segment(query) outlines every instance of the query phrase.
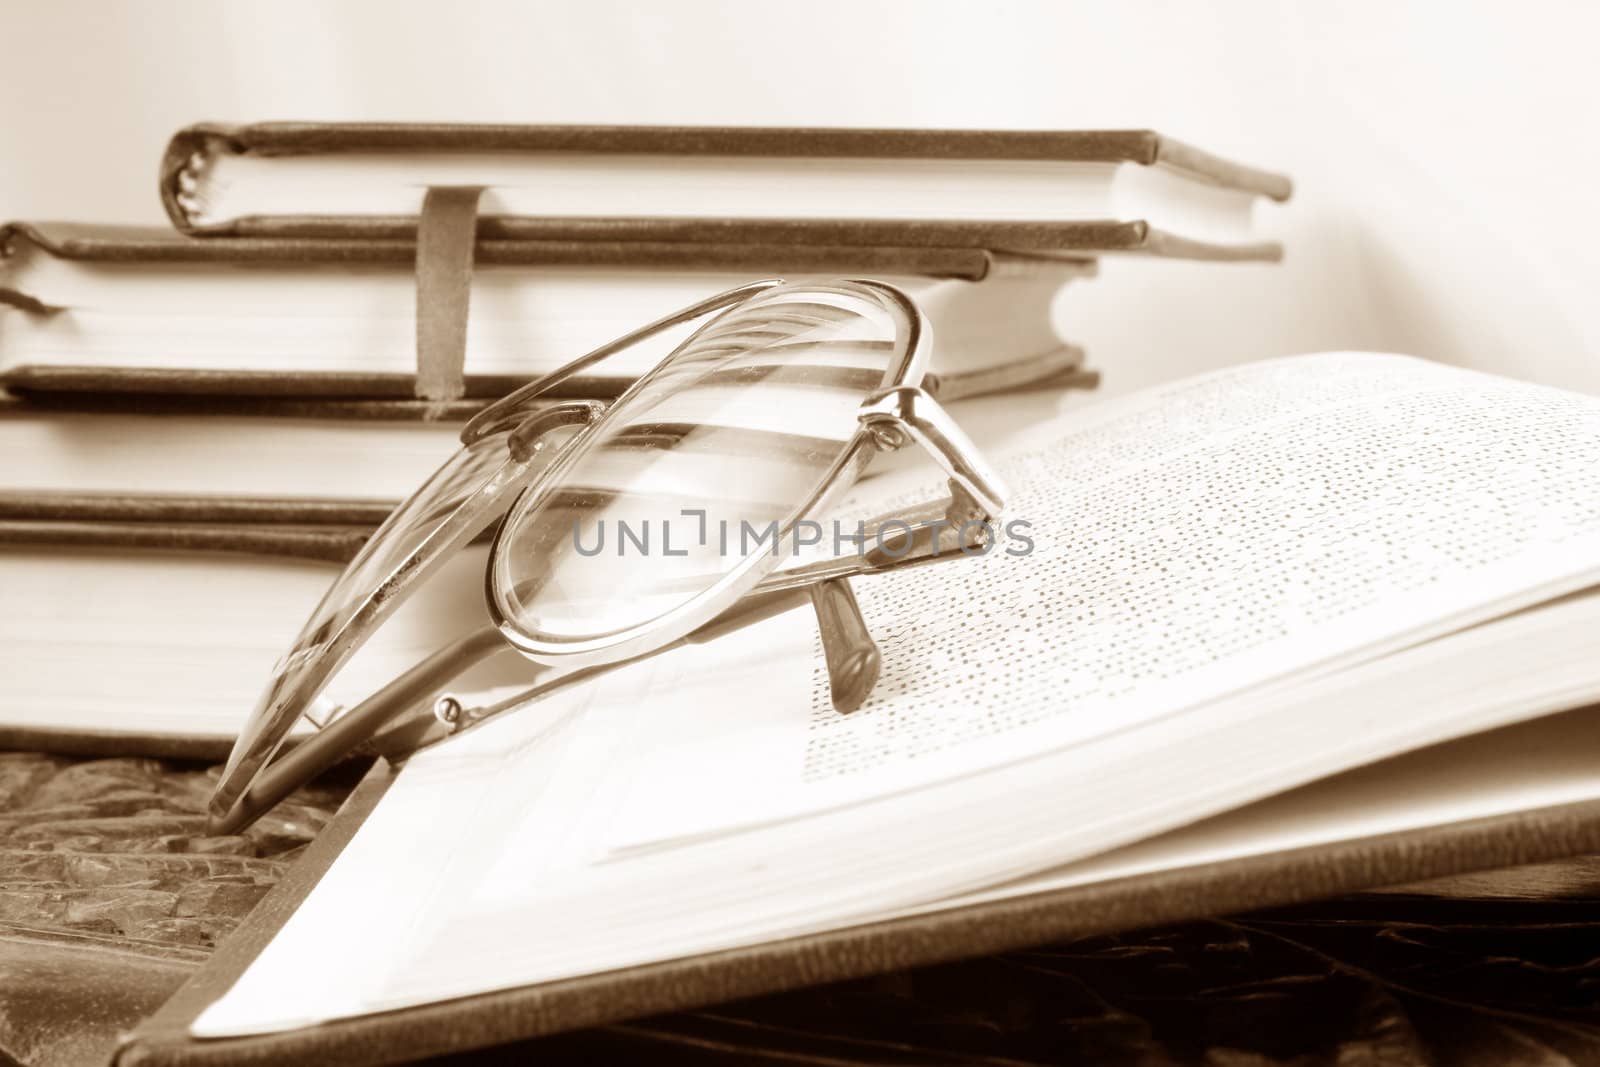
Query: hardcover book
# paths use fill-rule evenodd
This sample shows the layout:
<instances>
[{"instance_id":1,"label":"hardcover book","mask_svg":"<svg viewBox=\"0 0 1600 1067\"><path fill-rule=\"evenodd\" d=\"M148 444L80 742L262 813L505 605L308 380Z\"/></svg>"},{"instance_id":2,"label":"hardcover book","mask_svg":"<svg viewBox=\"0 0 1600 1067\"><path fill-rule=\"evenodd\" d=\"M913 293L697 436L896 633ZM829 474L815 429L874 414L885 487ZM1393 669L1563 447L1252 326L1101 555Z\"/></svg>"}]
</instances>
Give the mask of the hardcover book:
<instances>
[{"instance_id":1,"label":"hardcover book","mask_svg":"<svg viewBox=\"0 0 1600 1067\"><path fill-rule=\"evenodd\" d=\"M1252 236L1251 215L1255 199L1287 200L1292 187L1284 176L1237 164L1149 130L1041 131L320 123L269 123L243 126L200 124L177 132L167 148L161 175L162 199L176 227L191 233L324 234L404 235L413 229L425 187L480 186L494 195L481 234L524 238L880 244L887 235L903 235L893 243L980 244L1013 250L1055 248L1238 258L1274 257L1277 246Z\"/></svg>"},{"instance_id":2,"label":"hardcover book","mask_svg":"<svg viewBox=\"0 0 1600 1067\"><path fill-rule=\"evenodd\" d=\"M1064 348L1052 308L1063 286L1094 274L1096 264L1068 245L1063 255L1001 252L981 243L957 246L682 243L564 239L559 241L480 239L474 247L470 292L419 303L416 225L408 238L375 239L357 230L338 238L186 238L151 229L15 223L0 228L0 384L17 393L73 392L391 399L413 395L419 361L419 327L462 301L464 396L478 399L500 395L652 320L759 276L854 274L888 278L914 295L940 335L938 371L967 372ZM582 395L603 394L650 365L664 350L652 343L604 364L608 382L573 382Z\"/></svg>"}]
</instances>

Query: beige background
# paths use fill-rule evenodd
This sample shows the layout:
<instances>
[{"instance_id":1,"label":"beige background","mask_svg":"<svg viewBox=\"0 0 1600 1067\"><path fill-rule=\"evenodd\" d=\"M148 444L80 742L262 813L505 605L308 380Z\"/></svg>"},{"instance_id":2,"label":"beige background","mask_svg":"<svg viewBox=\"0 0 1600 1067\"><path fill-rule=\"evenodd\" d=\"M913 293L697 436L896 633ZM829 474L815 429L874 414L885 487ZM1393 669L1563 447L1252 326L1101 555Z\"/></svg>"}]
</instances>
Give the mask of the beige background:
<instances>
[{"instance_id":1,"label":"beige background","mask_svg":"<svg viewBox=\"0 0 1600 1067\"><path fill-rule=\"evenodd\" d=\"M1152 126L1218 151L1292 171L1300 187L1295 203L1262 219L1290 243L1290 261L1274 269L1117 261L1063 302L1066 332L1085 342L1119 388L1244 358L1317 348L1368 347L1411 352L1567 385L1600 390L1595 121L1600 95L1591 52L1600 34L1600 6L1580 3L1148 3L812 2L534 3L284 0L273 2L0 0L0 126L5 141L0 216L161 222L153 175L166 134L187 121L285 118L971 126Z\"/></svg>"}]
</instances>

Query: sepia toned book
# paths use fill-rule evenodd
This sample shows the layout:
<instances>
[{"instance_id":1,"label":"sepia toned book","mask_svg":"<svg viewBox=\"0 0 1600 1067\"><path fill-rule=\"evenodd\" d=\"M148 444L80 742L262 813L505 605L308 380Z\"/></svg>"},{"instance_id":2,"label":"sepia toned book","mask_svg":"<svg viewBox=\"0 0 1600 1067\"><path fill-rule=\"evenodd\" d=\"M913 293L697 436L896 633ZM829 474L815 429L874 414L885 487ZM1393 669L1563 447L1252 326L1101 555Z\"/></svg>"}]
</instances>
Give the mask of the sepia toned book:
<instances>
[{"instance_id":1,"label":"sepia toned book","mask_svg":"<svg viewBox=\"0 0 1600 1067\"><path fill-rule=\"evenodd\" d=\"M1027 548L859 579L854 590L884 654L877 690L850 716L832 711L815 625L802 609L631 664L487 718L395 766L380 764L299 869L200 973L120 1048L120 1064L392 1062L1045 941L1594 851L1600 847L1600 677L1592 642L1600 611L1600 399L1393 355L1327 353L1258 362L1075 408L994 450L996 471L1011 487L1004 517L1028 522ZM859 487L862 507L939 489L928 472L905 470Z\"/></svg>"},{"instance_id":2,"label":"sepia toned book","mask_svg":"<svg viewBox=\"0 0 1600 1067\"><path fill-rule=\"evenodd\" d=\"M331 239L243 238L190 239L153 229L14 222L0 228L0 385L16 393L108 393L398 399L413 395L418 362L417 240L373 239L359 233ZM915 296L939 335L933 370L963 372L1057 352L1065 346L1054 310L1063 286L1094 274L1096 264L1077 248L1060 255L1002 252L982 245L940 246L677 244L579 240L545 241L484 239L477 242L464 317L464 394L469 400L496 397L661 316L761 276L860 275L891 281ZM602 394L637 375L678 338L670 333L606 362L598 371L608 381L572 383L584 395Z\"/></svg>"},{"instance_id":3,"label":"sepia toned book","mask_svg":"<svg viewBox=\"0 0 1600 1067\"><path fill-rule=\"evenodd\" d=\"M1035 252L1071 247L1093 253L1130 251L1204 258L1274 258L1280 250L1252 230L1255 200L1286 200L1292 187L1284 176L1235 163L1150 130L981 130L326 123L265 123L237 126L198 123L173 135L161 167L161 198L177 228L192 233L396 236L412 232L428 186L484 187L480 234L524 239L635 240L804 244L961 243Z\"/></svg>"}]
</instances>

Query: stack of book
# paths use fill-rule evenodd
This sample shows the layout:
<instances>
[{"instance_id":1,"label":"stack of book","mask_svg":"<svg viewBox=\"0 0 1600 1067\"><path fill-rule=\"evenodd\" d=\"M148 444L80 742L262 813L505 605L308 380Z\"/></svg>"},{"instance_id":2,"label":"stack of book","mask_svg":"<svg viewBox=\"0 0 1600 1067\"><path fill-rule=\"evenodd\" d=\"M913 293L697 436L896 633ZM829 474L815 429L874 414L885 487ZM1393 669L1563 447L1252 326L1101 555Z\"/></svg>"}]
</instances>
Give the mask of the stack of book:
<instances>
[{"instance_id":1,"label":"stack of book","mask_svg":"<svg viewBox=\"0 0 1600 1067\"><path fill-rule=\"evenodd\" d=\"M1093 384L1081 351L1061 337L1051 308L1064 285L1092 276L1099 256L1135 254L1217 261L1273 261L1282 250L1252 230L1255 203L1289 196L1287 179L1231 163L1148 131L972 131L272 124L192 127L176 133L163 159L159 190L175 231L15 222L0 229L0 448L14 458L0 484L0 671L0 743L71 750L219 755L321 590L382 517L454 449L461 422L492 399L652 319L758 276L867 276L895 282L918 299L935 327L933 374L947 401L1024 382L1065 387ZM368 646L343 678L354 689L372 689L479 617L479 558L467 552ZM568 395L612 396L665 350L647 345L570 384ZM1016 406L988 407L1014 423Z\"/></svg>"}]
</instances>

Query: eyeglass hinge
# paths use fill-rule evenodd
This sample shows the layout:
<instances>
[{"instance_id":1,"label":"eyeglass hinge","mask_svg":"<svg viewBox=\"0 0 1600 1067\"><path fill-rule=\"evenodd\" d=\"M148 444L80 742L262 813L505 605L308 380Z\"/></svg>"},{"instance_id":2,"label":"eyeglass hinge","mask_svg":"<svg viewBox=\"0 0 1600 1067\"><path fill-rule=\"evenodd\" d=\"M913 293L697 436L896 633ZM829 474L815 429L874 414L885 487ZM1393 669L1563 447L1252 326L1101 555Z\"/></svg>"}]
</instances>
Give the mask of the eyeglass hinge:
<instances>
[{"instance_id":1,"label":"eyeglass hinge","mask_svg":"<svg viewBox=\"0 0 1600 1067\"><path fill-rule=\"evenodd\" d=\"M543 448L545 435L555 429L566 426L592 424L604 414L607 406L604 402L589 400L573 400L554 405L528 417L510 433L507 443L511 456L519 462L525 462Z\"/></svg>"}]
</instances>

